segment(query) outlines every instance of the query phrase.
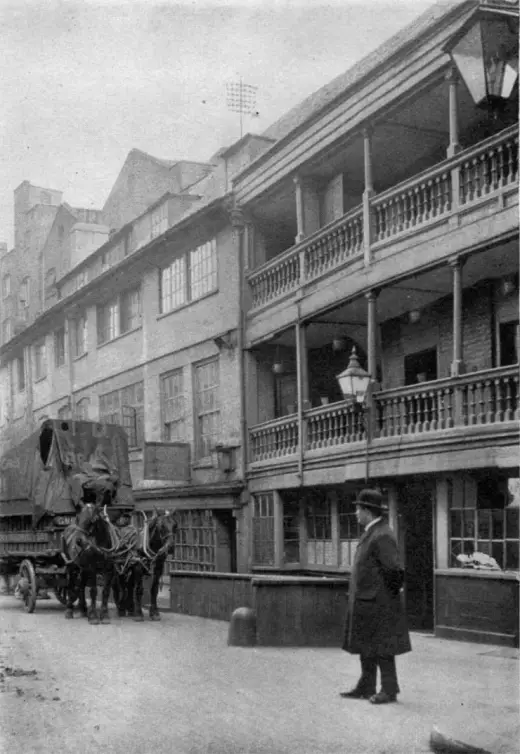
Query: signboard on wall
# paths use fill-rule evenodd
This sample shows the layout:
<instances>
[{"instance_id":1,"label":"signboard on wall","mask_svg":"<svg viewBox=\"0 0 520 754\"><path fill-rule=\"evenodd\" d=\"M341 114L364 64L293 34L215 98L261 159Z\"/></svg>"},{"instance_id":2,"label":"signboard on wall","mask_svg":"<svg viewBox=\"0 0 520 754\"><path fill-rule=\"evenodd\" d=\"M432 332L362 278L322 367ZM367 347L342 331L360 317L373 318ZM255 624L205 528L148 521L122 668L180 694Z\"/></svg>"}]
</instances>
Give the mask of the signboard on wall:
<instances>
[{"instance_id":1,"label":"signboard on wall","mask_svg":"<svg viewBox=\"0 0 520 754\"><path fill-rule=\"evenodd\" d=\"M143 479L148 480L175 481L189 482L191 477L191 470L190 445L187 443L171 442L144 442L144 470Z\"/></svg>"}]
</instances>

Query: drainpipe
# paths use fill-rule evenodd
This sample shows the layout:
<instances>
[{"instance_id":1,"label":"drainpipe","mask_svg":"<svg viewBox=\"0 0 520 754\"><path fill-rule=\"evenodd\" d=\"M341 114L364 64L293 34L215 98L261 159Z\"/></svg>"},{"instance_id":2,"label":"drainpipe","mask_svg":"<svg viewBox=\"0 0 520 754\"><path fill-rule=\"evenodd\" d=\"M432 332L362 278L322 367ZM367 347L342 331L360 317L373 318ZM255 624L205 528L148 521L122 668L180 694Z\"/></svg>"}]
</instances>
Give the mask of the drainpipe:
<instances>
[{"instance_id":1,"label":"drainpipe","mask_svg":"<svg viewBox=\"0 0 520 754\"><path fill-rule=\"evenodd\" d=\"M235 238L238 260L239 296L239 305L237 329L238 374L240 390L240 427L242 454L242 474L244 482L246 477L248 440L247 425L244 357L245 327L245 301L244 288L245 284L244 275L244 242L245 232L243 215L238 208L234 208L231 213L231 220Z\"/></svg>"},{"instance_id":2,"label":"drainpipe","mask_svg":"<svg viewBox=\"0 0 520 754\"><path fill-rule=\"evenodd\" d=\"M71 415L71 419L75 419L75 408L74 385L74 371L72 355L72 333L70 316L68 315L65 323L67 338L68 364L69 382L69 400Z\"/></svg>"}]
</instances>

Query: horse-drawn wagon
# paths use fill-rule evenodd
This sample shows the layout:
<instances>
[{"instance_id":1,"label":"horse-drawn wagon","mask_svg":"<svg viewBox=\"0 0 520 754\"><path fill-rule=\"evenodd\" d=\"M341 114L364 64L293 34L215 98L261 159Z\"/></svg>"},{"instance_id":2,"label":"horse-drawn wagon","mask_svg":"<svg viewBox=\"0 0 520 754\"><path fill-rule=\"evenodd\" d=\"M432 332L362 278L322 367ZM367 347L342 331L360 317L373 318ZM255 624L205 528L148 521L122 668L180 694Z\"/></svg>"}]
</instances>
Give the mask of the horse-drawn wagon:
<instances>
[{"instance_id":1,"label":"horse-drawn wagon","mask_svg":"<svg viewBox=\"0 0 520 754\"><path fill-rule=\"evenodd\" d=\"M22 598L27 612L34 611L39 590L52 589L62 604L66 604L70 583L67 557L63 547L63 535L66 530L74 529L77 514L86 505L102 507L107 520L116 518L122 510L132 510L134 505L128 459L128 446L124 430L118 426L85 421L49 419L34 433L17 446L4 454L0 460L0 572L6 577L18 575L17 591Z\"/></svg>"}]
</instances>

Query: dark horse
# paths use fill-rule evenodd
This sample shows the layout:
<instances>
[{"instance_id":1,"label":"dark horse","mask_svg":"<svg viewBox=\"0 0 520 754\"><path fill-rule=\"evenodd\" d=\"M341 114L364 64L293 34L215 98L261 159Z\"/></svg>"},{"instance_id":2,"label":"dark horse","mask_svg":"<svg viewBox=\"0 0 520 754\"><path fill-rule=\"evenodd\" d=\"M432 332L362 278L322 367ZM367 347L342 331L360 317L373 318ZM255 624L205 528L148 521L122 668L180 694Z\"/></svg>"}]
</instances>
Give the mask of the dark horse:
<instances>
[{"instance_id":1,"label":"dark horse","mask_svg":"<svg viewBox=\"0 0 520 754\"><path fill-rule=\"evenodd\" d=\"M160 580L168 554L173 553L175 542L175 534L178 526L174 514L168 511L159 512L155 509L154 514L150 520L146 520L138 548L133 558L127 560L126 568L115 579L113 587L114 595L120 617L129 614L136 620L140 621L144 620L142 608L143 580L146 575L151 575L152 580L150 592L150 601L149 616L151 620L161 620L157 604L157 598Z\"/></svg>"},{"instance_id":2,"label":"dark horse","mask_svg":"<svg viewBox=\"0 0 520 754\"><path fill-rule=\"evenodd\" d=\"M86 503L78 514L76 523L67 527L62 535L62 554L67 567L67 597L65 617L69 619L73 618L73 606L75 599L79 597L79 607L81 612L93 624L109 622L108 611L108 599L114 576L114 564L112 555L117 545L117 539L104 508L99 503ZM103 584L100 614L96 609L98 574L103 576ZM85 596L85 588L89 588L91 603L88 611Z\"/></svg>"}]
</instances>

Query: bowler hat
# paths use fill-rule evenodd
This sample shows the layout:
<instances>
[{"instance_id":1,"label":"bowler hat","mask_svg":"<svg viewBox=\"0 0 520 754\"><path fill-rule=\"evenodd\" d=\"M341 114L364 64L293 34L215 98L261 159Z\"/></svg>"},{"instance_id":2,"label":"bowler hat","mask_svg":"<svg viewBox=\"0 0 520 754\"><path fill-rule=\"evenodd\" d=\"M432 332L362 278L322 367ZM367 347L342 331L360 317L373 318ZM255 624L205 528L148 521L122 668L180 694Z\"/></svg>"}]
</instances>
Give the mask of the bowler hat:
<instances>
[{"instance_id":1,"label":"bowler hat","mask_svg":"<svg viewBox=\"0 0 520 754\"><path fill-rule=\"evenodd\" d=\"M358 505L371 509L380 513L387 509L383 501L383 496L377 490L367 489L363 489L359 494L357 498L354 502Z\"/></svg>"}]
</instances>

